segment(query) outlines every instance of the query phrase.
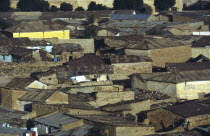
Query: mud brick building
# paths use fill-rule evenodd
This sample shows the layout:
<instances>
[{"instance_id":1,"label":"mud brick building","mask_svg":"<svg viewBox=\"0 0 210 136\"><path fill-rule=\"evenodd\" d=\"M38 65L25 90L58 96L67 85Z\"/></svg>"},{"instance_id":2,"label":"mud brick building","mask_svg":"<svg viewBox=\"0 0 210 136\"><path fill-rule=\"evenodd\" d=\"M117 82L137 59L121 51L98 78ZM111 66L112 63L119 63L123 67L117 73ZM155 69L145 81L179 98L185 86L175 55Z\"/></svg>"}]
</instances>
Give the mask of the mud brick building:
<instances>
[{"instance_id":1,"label":"mud brick building","mask_svg":"<svg viewBox=\"0 0 210 136\"><path fill-rule=\"evenodd\" d=\"M152 38L150 39L145 39L136 43L132 45L128 45L125 50L125 54L128 55L144 56L149 57L152 59L152 63L154 67L165 67L165 63L170 62L185 62L191 58L192 54L191 49L191 45L188 44L181 41L169 39L170 38L162 38L158 39Z\"/></svg>"},{"instance_id":2,"label":"mud brick building","mask_svg":"<svg viewBox=\"0 0 210 136\"><path fill-rule=\"evenodd\" d=\"M113 55L114 56L110 56L110 61L114 68L114 74L111 76L112 80L117 80L128 79L128 75L129 76L135 73L152 73L152 61L151 59L147 57L132 56L125 55L121 55L117 56Z\"/></svg>"},{"instance_id":3,"label":"mud brick building","mask_svg":"<svg viewBox=\"0 0 210 136\"><path fill-rule=\"evenodd\" d=\"M132 88L138 88L152 91L156 91L167 94L167 95L181 99L187 99L189 100L203 98L205 94L209 94L209 76L208 76L210 71L207 69L205 70L184 71L174 72L167 72L148 74L137 74L133 77L132 82Z\"/></svg>"}]
</instances>

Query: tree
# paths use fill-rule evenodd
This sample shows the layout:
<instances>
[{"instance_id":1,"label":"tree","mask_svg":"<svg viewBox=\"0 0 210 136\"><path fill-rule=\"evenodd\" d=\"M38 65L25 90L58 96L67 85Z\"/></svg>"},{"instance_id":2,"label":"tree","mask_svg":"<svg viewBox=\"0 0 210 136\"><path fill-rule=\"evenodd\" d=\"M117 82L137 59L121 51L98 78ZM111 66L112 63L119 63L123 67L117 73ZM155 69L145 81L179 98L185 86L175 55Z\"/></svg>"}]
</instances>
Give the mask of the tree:
<instances>
[{"instance_id":1,"label":"tree","mask_svg":"<svg viewBox=\"0 0 210 136\"><path fill-rule=\"evenodd\" d=\"M96 36L97 35L96 28L94 25L94 16L92 15L90 16L89 16L88 20L87 18L88 23L86 27L85 28L85 32L84 33L86 38L91 38Z\"/></svg>"},{"instance_id":2,"label":"tree","mask_svg":"<svg viewBox=\"0 0 210 136\"><path fill-rule=\"evenodd\" d=\"M92 1L88 6L88 10L87 8L88 11L101 10L106 10L107 8L107 7L101 4L95 4L97 3Z\"/></svg>"},{"instance_id":3,"label":"tree","mask_svg":"<svg viewBox=\"0 0 210 136\"><path fill-rule=\"evenodd\" d=\"M126 9L134 9L135 8L135 4L137 0L114 0L113 5L113 6L115 10Z\"/></svg>"},{"instance_id":4,"label":"tree","mask_svg":"<svg viewBox=\"0 0 210 136\"><path fill-rule=\"evenodd\" d=\"M57 12L59 9L57 6L53 5L52 5L49 10L49 11L53 12Z\"/></svg>"},{"instance_id":5,"label":"tree","mask_svg":"<svg viewBox=\"0 0 210 136\"><path fill-rule=\"evenodd\" d=\"M60 9L62 11L72 11L73 10L73 6L69 3L63 2L62 4L61 2Z\"/></svg>"},{"instance_id":6,"label":"tree","mask_svg":"<svg viewBox=\"0 0 210 136\"><path fill-rule=\"evenodd\" d=\"M144 9L144 5L143 0L135 0L135 10L138 11L142 12L146 9Z\"/></svg>"},{"instance_id":7,"label":"tree","mask_svg":"<svg viewBox=\"0 0 210 136\"><path fill-rule=\"evenodd\" d=\"M162 11L165 10L167 10L175 5L176 1L177 0L155 0L154 4L156 8Z\"/></svg>"},{"instance_id":8,"label":"tree","mask_svg":"<svg viewBox=\"0 0 210 136\"><path fill-rule=\"evenodd\" d=\"M47 1L41 0L19 0L19 2L17 4L17 9L21 10L22 11L48 11L49 9L49 3Z\"/></svg>"},{"instance_id":9,"label":"tree","mask_svg":"<svg viewBox=\"0 0 210 136\"><path fill-rule=\"evenodd\" d=\"M5 12L9 10L10 10L10 0L1 0L0 3L0 11L4 11Z\"/></svg>"},{"instance_id":10,"label":"tree","mask_svg":"<svg viewBox=\"0 0 210 136\"><path fill-rule=\"evenodd\" d=\"M46 12L49 11L50 5L47 1L42 1L44 0L40 1L39 6L40 4L38 11Z\"/></svg>"},{"instance_id":11,"label":"tree","mask_svg":"<svg viewBox=\"0 0 210 136\"><path fill-rule=\"evenodd\" d=\"M96 2L94 2L92 1L88 6L88 10L87 8L88 11L97 10Z\"/></svg>"},{"instance_id":12,"label":"tree","mask_svg":"<svg viewBox=\"0 0 210 136\"><path fill-rule=\"evenodd\" d=\"M78 6L75 10L76 11L85 11L83 7Z\"/></svg>"},{"instance_id":13,"label":"tree","mask_svg":"<svg viewBox=\"0 0 210 136\"><path fill-rule=\"evenodd\" d=\"M106 10L107 8L107 7L101 4L97 4L97 8L96 6L97 10Z\"/></svg>"}]
</instances>

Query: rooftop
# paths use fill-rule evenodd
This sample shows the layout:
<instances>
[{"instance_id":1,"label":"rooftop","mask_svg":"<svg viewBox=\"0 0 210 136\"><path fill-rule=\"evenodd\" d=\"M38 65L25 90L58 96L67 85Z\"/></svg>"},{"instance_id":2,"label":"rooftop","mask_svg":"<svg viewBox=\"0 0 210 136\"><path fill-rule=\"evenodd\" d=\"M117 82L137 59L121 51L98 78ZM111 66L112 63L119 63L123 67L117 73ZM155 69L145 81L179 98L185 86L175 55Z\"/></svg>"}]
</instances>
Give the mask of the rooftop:
<instances>
[{"instance_id":1,"label":"rooftop","mask_svg":"<svg viewBox=\"0 0 210 136\"><path fill-rule=\"evenodd\" d=\"M28 91L18 99L21 101L27 101L38 102L43 103L52 95L57 91L50 90L46 90L32 89L28 89Z\"/></svg>"},{"instance_id":2,"label":"rooftop","mask_svg":"<svg viewBox=\"0 0 210 136\"><path fill-rule=\"evenodd\" d=\"M48 126L57 127L55 128L60 128L62 124L70 123L73 122L78 121L78 119L70 116L66 114L62 113L57 112L59 113L54 113L45 115L38 118L35 118L35 121L41 124L43 124Z\"/></svg>"},{"instance_id":3,"label":"rooftop","mask_svg":"<svg viewBox=\"0 0 210 136\"><path fill-rule=\"evenodd\" d=\"M36 80L29 78L13 78L10 82L5 85L5 88L16 89L21 89L25 90L27 86L28 86L33 82Z\"/></svg>"},{"instance_id":4,"label":"rooftop","mask_svg":"<svg viewBox=\"0 0 210 136\"><path fill-rule=\"evenodd\" d=\"M62 30L68 30L67 28L61 25L51 22L51 21L40 20L38 21L24 22L24 21L18 24L4 30L4 31L13 33L18 32L40 32L47 31Z\"/></svg>"},{"instance_id":5,"label":"rooftop","mask_svg":"<svg viewBox=\"0 0 210 136\"><path fill-rule=\"evenodd\" d=\"M9 120L20 118L23 116L24 116L28 113L27 112L19 111L15 110L5 107L0 106L0 123L4 123L8 121Z\"/></svg>"},{"instance_id":6,"label":"rooftop","mask_svg":"<svg viewBox=\"0 0 210 136\"><path fill-rule=\"evenodd\" d=\"M150 127L147 125L139 124L135 122L125 120L125 119L118 117L106 115L72 115L75 117L83 119L90 121L92 121L96 123L100 123L113 126L117 126L132 127Z\"/></svg>"},{"instance_id":7,"label":"rooftop","mask_svg":"<svg viewBox=\"0 0 210 136\"><path fill-rule=\"evenodd\" d=\"M159 39L149 38L151 39L145 38L147 39L144 39L140 41L139 41L136 43L127 45L125 48L130 49L146 50L158 49L163 48L167 48L181 46L183 46L190 45L185 42L181 41L168 38L163 38Z\"/></svg>"},{"instance_id":8,"label":"rooftop","mask_svg":"<svg viewBox=\"0 0 210 136\"><path fill-rule=\"evenodd\" d=\"M183 104L179 104L171 106L164 108L176 114L186 118L191 117L197 116L199 115L210 114L210 109L207 107L203 106L203 105L196 102L187 102Z\"/></svg>"},{"instance_id":9,"label":"rooftop","mask_svg":"<svg viewBox=\"0 0 210 136\"><path fill-rule=\"evenodd\" d=\"M26 129L14 128L4 127L0 127L0 134L12 134L21 135L25 134L28 130Z\"/></svg>"},{"instance_id":10,"label":"rooftop","mask_svg":"<svg viewBox=\"0 0 210 136\"><path fill-rule=\"evenodd\" d=\"M171 72L165 72L159 75L149 74L140 74L138 75L139 79L143 79L144 80L160 82L173 83L178 83L192 81L203 81L210 80L210 70L208 69L204 70L200 70L194 71L196 70L191 71L187 71ZM145 79L144 76L147 75L147 76Z\"/></svg>"},{"instance_id":11,"label":"rooftop","mask_svg":"<svg viewBox=\"0 0 210 136\"><path fill-rule=\"evenodd\" d=\"M210 69L210 62L193 62L189 63L166 63L166 66L167 70L172 71L170 72L174 71L178 72L183 71L203 70Z\"/></svg>"},{"instance_id":12,"label":"rooftop","mask_svg":"<svg viewBox=\"0 0 210 136\"><path fill-rule=\"evenodd\" d=\"M135 15L131 14L114 14L109 18L112 20L146 20L152 15L148 14L133 14Z\"/></svg>"}]
</instances>

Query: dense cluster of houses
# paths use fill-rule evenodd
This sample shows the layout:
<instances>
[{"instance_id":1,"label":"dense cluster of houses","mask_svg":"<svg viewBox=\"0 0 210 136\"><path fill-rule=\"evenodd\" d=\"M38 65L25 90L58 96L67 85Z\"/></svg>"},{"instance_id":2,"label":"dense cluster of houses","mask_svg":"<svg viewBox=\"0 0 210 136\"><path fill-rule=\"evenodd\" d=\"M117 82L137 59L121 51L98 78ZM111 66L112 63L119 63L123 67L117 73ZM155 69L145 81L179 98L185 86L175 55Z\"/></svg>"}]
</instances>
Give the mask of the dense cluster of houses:
<instances>
[{"instance_id":1,"label":"dense cluster of houses","mask_svg":"<svg viewBox=\"0 0 210 136\"><path fill-rule=\"evenodd\" d=\"M47 135L54 136L162 136L195 136L210 135L210 43L209 18L210 12L197 11L169 13L160 13L156 15L144 14L138 14L130 10L108 10L104 11L84 11L44 13L33 12L27 13L0 13L1 17L14 25L1 31L0 38L0 136L43 136ZM90 15L94 17L94 28L96 35L91 38L85 38L85 32L88 26L88 19Z\"/></svg>"}]
</instances>

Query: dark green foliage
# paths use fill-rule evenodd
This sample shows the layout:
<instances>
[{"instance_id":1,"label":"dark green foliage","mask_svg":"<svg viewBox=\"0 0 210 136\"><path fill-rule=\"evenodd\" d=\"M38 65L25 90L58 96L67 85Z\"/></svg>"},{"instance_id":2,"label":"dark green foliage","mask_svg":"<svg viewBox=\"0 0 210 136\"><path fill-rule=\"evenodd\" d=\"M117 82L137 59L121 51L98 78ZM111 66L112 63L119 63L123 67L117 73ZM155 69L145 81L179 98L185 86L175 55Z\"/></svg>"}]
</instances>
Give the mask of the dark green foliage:
<instances>
[{"instance_id":1,"label":"dark green foliage","mask_svg":"<svg viewBox=\"0 0 210 136\"><path fill-rule=\"evenodd\" d=\"M89 11L98 9L96 7L96 3L95 2L91 2L88 6L88 9L87 10Z\"/></svg>"},{"instance_id":2,"label":"dark green foliage","mask_svg":"<svg viewBox=\"0 0 210 136\"><path fill-rule=\"evenodd\" d=\"M63 2L62 4L61 2L60 9L62 11L72 11L73 10L73 6L69 3L67 3Z\"/></svg>"},{"instance_id":3,"label":"dark green foliage","mask_svg":"<svg viewBox=\"0 0 210 136\"><path fill-rule=\"evenodd\" d=\"M59 8L57 6L53 5L52 5L49 10L49 11L54 12L60 11L59 10Z\"/></svg>"},{"instance_id":4,"label":"dark green foliage","mask_svg":"<svg viewBox=\"0 0 210 136\"><path fill-rule=\"evenodd\" d=\"M94 25L91 25L85 28L85 37L88 38L92 38L96 36L97 35L96 28Z\"/></svg>"},{"instance_id":5,"label":"dark green foliage","mask_svg":"<svg viewBox=\"0 0 210 136\"><path fill-rule=\"evenodd\" d=\"M113 5L113 6L115 10L126 9L134 9L135 0L114 0Z\"/></svg>"},{"instance_id":6,"label":"dark green foliage","mask_svg":"<svg viewBox=\"0 0 210 136\"><path fill-rule=\"evenodd\" d=\"M144 5L143 0L135 0L135 10L137 11L141 11L142 13L145 9L144 10Z\"/></svg>"},{"instance_id":7,"label":"dark green foliage","mask_svg":"<svg viewBox=\"0 0 210 136\"><path fill-rule=\"evenodd\" d=\"M2 18L0 18L0 30L3 30L12 26L12 24L8 21Z\"/></svg>"},{"instance_id":8,"label":"dark green foliage","mask_svg":"<svg viewBox=\"0 0 210 136\"><path fill-rule=\"evenodd\" d=\"M143 0L114 0L113 6L115 10L127 9L130 10L134 9L138 11L142 11L144 9L143 6Z\"/></svg>"},{"instance_id":9,"label":"dark green foliage","mask_svg":"<svg viewBox=\"0 0 210 136\"><path fill-rule=\"evenodd\" d=\"M165 10L167 10L175 5L176 1L174 0L155 0L154 4L156 8L162 11Z\"/></svg>"},{"instance_id":10,"label":"dark green foliage","mask_svg":"<svg viewBox=\"0 0 210 136\"><path fill-rule=\"evenodd\" d=\"M47 1L41 0L19 0L19 2L17 4L17 9L21 10L22 11L43 11L41 12L49 11L49 3Z\"/></svg>"},{"instance_id":11,"label":"dark green foliage","mask_svg":"<svg viewBox=\"0 0 210 136\"><path fill-rule=\"evenodd\" d=\"M5 12L10 10L10 0L0 0L0 11L1 11Z\"/></svg>"},{"instance_id":12,"label":"dark green foliage","mask_svg":"<svg viewBox=\"0 0 210 136\"><path fill-rule=\"evenodd\" d=\"M95 4L97 3L92 1L88 6L88 10L87 8L88 11L101 10L106 10L107 8L107 7L101 4Z\"/></svg>"},{"instance_id":13,"label":"dark green foliage","mask_svg":"<svg viewBox=\"0 0 210 136\"><path fill-rule=\"evenodd\" d=\"M87 18L88 24L85 28L85 32L84 33L86 38L92 38L96 36L97 35L96 28L93 24L94 24L94 16L93 15L89 16L88 20Z\"/></svg>"},{"instance_id":14,"label":"dark green foliage","mask_svg":"<svg viewBox=\"0 0 210 136\"><path fill-rule=\"evenodd\" d=\"M50 5L47 1L40 1L40 4L39 11L45 12L49 11Z\"/></svg>"},{"instance_id":15,"label":"dark green foliage","mask_svg":"<svg viewBox=\"0 0 210 136\"><path fill-rule=\"evenodd\" d=\"M92 15L90 15L87 20L89 25L90 23L91 25L94 24L94 16Z\"/></svg>"},{"instance_id":16,"label":"dark green foliage","mask_svg":"<svg viewBox=\"0 0 210 136\"><path fill-rule=\"evenodd\" d=\"M76 11L85 11L83 7L78 6L75 10Z\"/></svg>"}]
</instances>

